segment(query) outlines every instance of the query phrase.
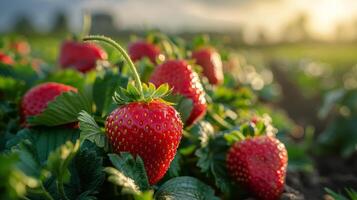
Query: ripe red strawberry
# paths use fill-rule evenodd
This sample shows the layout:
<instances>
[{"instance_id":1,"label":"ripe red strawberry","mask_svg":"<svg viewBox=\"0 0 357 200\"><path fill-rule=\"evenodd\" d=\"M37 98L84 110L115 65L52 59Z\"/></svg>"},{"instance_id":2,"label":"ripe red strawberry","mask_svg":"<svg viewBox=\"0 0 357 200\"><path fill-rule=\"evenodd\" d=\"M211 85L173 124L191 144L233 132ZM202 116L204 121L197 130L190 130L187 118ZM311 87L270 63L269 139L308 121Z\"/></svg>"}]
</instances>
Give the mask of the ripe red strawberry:
<instances>
[{"instance_id":1,"label":"ripe red strawberry","mask_svg":"<svg viewBox=\"0 0 357 200\"><path fill-rule=\"evenodd\" d=\"M5 54L2 52L0 52L0 62L5 64L10 65L14 64L14 60L9 56Z\"/></svg>"},{"instance_id":2,"label":"ripe red strawberry","mask_svg":"<svg viewBox=\"0 0 357 200\"><path fill-rule=\"evenodd\" d=\"M274 200L278 199L283 190L284 186L287 163L287 152L284 144L274 137L266 136L255 136L255 137L246 139L235 143L230 149L227 155L227 167L230 174L234 179L245 186L258 198L264 200Z\"/></svg>"},{"instance_id":3,"label":"ripe red strawberry","mask_svg":"<svg viewBox=\"0 0 357 200\"><path fill-rule=\"evenodd\" d=\"M107 59L107 55L105 51L103 49L96 45L91 43L82 43L74 41L65 41L62 45L60 52L59 59L59 63L62 68L73 68L83 73L87 72L95 68L96 66L96 61L99 60L103 60Z\"/></svg>"},{"instance_id":4,"label":"ripe red strawberry","mask_svg":"<svg viewBox=\"0 0 357 200\"><path fill-rule=\"evenodd\" d=\"M202 48L192 53L192 57L196 62L199 65L203 68L203 73L208 79L210 84L217 85L223 82L224 78L223 74L222 63L220 55L212 48Z\"/></svg>"},{"instance_id":5,"label":"ripe red strawberry","mask_svg":"<svg viewBox=\"0 0 357 200\"><path fill-rule=\"evenodd\" d=\"M25 41L18 41L14 42L10 45L11 49L15 51L17 53L21 55L26 55L30 53L31 49L29 44Z\"/></svg>"},{"instance_id":6,"label":"ripe red strawberry","mask_svg":"<svg viewBox=\"0 0 357 200\"><path fill-rule=\"evenodd\" d=\"M151 77L150 81L157 86L166 83L168 83L170 87L172 87L174 93L180 94L192 100L193 102L193 108L189 117L186 122L187 127L188 126L194 123L202 117L203 117L206 111L207 107L206 103L205 94L197 74L193 71L191 67L186 61L182 60L169 60L158 66L153 73Z\"/></svg>"},{"instance_id":7,"label":"ripe red strawberry","mask_svg":"<svg viewBox=\"0 0 357 200\"><path fill-rule=\"evenodd\" d=\"M143 160L150 184L155 184L162 178L168 169L175 155L182 135L183 125L178 112L170 105L162 100L161 98L166 95L169 90L168 84L161 85L156 89L153 84L146 85L141 83L140 77L134 65L129 56L121 46L109 38L102 36L91 36L83 38L85 41L92 40L102 41L111 45L120 52L127 63L132 73L135 80L135 85L129 83L126 90L122 88L115 92L113 97L114 101L120 105L107 118L105 124L105 131L115 153L124 152L128 152L136 156L140 156Z\"/></svg>"},{"instance_id":8,"label":"ripe red strawberry","mask_svg":"<svg viewBox=\"0 0 357 200\"><path fill-rule=\"evenodd\" d=\"M251 119L251 122L256 125L259 121L259 118L257 116L253 116Z\"/></svg>"},{"instance_id":9,"label":"ripe red strawberry","mask_svg":"<svg viewBox=\"0 0 357 200\"><path fill-rule=\"evenodd\" d=\"M129 53L130 57L134 62L146 57L150 59L152 63L156 63L156 60L160 54L160 50L159 47L158 47L153 44L149 43L145 41L136 41L138 42L131 43L128 48Z\"/></svg>"},{"instance_id":10,"label":"ripe red strawberry","mask_svg":"<svg viewBox=\"0 0 357 200\"><path fill-rule=\"evenodd\" d=\"M134 155L138 155L143 159L150 184L155 184L162 178L168 169L175 155L181 138L183 125L177 112L173 107L160 101L153 101L148 103L142 102L134 102L118 108L111 113L108 117L105 124L106 132L115 152L129 152Z\"/></svg>"},{"instance_id":11,"label":"ripe red strawberry","mask_svg":"<svg viewBox=\"0 0 357 200\"><path fill-rule=\"evenodd\" d=\"M25 121L27 117L32 116L34 116L40 114L47 106L49 102L53 101L56 97L64 92L72 91L77 93L77 89L71 86L66 85L58 83L50 82L46 83L44 83L36 86L29 90L24 96L21 102L21 118L23 122Z\"/></svg>"}]
</instances>

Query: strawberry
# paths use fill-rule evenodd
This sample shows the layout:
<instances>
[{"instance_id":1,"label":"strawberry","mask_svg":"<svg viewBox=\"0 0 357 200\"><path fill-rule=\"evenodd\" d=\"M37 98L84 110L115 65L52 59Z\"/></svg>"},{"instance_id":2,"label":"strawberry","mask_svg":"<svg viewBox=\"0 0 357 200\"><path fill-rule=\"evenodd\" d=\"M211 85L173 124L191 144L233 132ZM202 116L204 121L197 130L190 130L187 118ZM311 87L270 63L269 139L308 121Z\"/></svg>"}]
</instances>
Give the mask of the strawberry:
<instances>
[{"instance_id":1,"label":"strawberry","mask_svg":"<svg viewBox=\"0 0 357 200\"><path fill-rule=\"evenodd\" d=\"M120 107L113 111L108 117L106 121L105 128L106 132L115 152L129 152L134 155L138 155L143 159L150 184L155 184L162 178L168 169L176 153L182 133L183 126L177 111L171 106L159 101L152 101L148 103L142 102L134 102Z\"/></svg>"},{"instance_id":2,"label":"strawberry","mask_svg":"<svg viewBox=\"0 0 357 200\"><path fill-rule=\"evenodd\" d=\"M192 53L192 57L196 62L199 65L203 68L203 73L208 79L210 84L215 85L222 83L224 79L222 67L222 63L220 55L212 48L202 48Z\"/></svg>"},{"instance_id":3,"label":"strawberry","mask_svg":"<svg viewBox=\"0 0 357 200\"><path fill-rule=\"evenodd\" d=\"M249 190L258 198L264 200L274 200L278 199L283 190L284 186L287 164L287 152L284 144L274 137L268 136L256 136L235 143L230 149L227 155L227 165L228 171L232 178L239 182Z\"/></svg>"},{"instance_id":4,"label":"strawberry","mask_svg":"<svg viewBox=\"0 0 357 200\"><path fill-rule=\"evenodd\" d=\"M96 66L96 61L99 60L103 60L107 59L107 55L105 51L101 48L94 44L90 43L81 43L74 41L65 41L62 45L60 52L59 61L60 66L63 68L73 68L83 73L85 73L95 68Z\"/></svg>"},{"instance_id":5,"label":"strawberry","mask_svg":"<svg viewBox=\"0 0 357 200\"><path fill-rule=\"evenodd\" d=\"M77 89L71 86L53 82L47 82L49 83L44 83L36 86L29 90L24 96L21 102L21 117L22 121L25 121L27 117L32 116L38 115L39 114L47 107L48 103L52 101L58 96L64 92L72 91L77 93Z\"/></svg>"},{"instance_id":6,"label":"strawberry","mask_svg":"<svg viewBox=\"0 0 357 200\"><path fill-rule=\"evenodd\" d=\"M138 42L131 43L128 48L129 53L130 57L134 62L142 59L142 58L146 57L150 59L152 63L156 63L156 60L160 54L160 48L151 43L149 43L145 41L136 41Z\"/></svg>"},{"instance_id":7,"label":"strawberry","mask_svg":"<svg viewBox=\"0 0 357 200\"><path fill-rule=\"evenodd\" d=\"M182 60L169 60L158 66L153 73L151 77L150 81L157 86L161 84L168 83L170 87L172 87L174 93L180 94L192 100L193 104L193 108L189 117L186 122L186 125L189 126L197 121L204 116L207 106L205 97L205 93L199 79L197 74L193 71L191 67L186 61Z\"/></svg>"},{"instance_id":8,"label":"strawberry","mask_svg":"<svg viewBox=\"0 0 357 200\"><path fill-rule=\"evenodd\" d=\"M169 90L168 84L161 85L156 89L152 82L149 85L141 83L140 77L136 70L136 68L129 56L121 46L109 38L102 36L90 36L83 39L86 40L96 40L105 42L110 44L118 50L126 61L134 77L136 85L129 83L126 89L122 88L118 91L114 93L113 99L119 106L107 118L105 122L105 131L108 137L108 141L112 145L114 152L118 153L123 152L128 152L135 156L140 156L143 160L145 169L147 173L150 184L155 184L162 178L168 169L176 153L183 131L183 124L177 111L170 105L161 99Z\"/></svg>"},{"instance_id":9,"label":"strawberry","mask_svg":"<svg viewBox=\"0 0 357 200\"><path fill-rule=\"evenodd\" d=\"M259 118L257 116L253 116L251 119L251 122L256 125L259 121Z\"/></svg>"},{"instance_id":10,"label":"strawberry","mask_svg":"<svg viewBox=\"0 0 357 200\"><path fill-rule=\"evenodd\" d=\"M10 45L11 49L15 51L17 53L21 55L28 55L30 53L31 49L29 44L25 41L18 41L14 42Z\"/></svg>"},{"instance_id":11,"label":"strawberry","mask_svg":"<svg viewBox=\"0 0 357 200\"><path fill-rule=\"evenodd\" d=\"M5 64L10 65L14 64L14 60L9 56L5 54L2 52L0 52L0 62Z\"/></svg>"}]
</instances>

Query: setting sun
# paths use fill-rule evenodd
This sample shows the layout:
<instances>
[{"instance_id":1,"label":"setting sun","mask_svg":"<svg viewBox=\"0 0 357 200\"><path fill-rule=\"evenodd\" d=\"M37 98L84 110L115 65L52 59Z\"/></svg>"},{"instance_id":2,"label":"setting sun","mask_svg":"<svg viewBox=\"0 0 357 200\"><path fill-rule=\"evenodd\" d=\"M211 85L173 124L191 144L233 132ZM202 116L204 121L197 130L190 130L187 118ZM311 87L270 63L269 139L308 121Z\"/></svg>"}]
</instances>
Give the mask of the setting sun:
<instances>
[{"instance_id":1,"label":"setting sun","mask_svg":"<svg viewBox=\"0 0 357 200\"><path fill-rule=\"evenodd\" d=\"M314 1L312 5L308 9L309 14L311 22L311 31L318 36L327 39L331 39L335 33L336 29L335 27L343 21L347 21L351 19L352 11L344 1L336 0L320 0L318 1Z\"/></svg>"}]
</instances>

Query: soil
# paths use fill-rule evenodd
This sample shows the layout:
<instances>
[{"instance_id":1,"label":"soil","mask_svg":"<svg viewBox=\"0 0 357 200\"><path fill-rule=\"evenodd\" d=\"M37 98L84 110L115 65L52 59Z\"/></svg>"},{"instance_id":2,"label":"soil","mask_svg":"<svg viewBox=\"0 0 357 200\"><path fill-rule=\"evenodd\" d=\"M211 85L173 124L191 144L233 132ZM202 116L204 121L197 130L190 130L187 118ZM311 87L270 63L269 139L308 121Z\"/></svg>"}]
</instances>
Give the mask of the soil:
<instances>
[{"instance_id":1,"label":"soil","mask_svg":"<svg viewBox=\"0 0 357 200\"><path fill-rule=\"evenodd\" d=\"M342 194L345 188L351 188L357 190L357 154L348 159L344 159L337 155L329 155L327 156L314 158L316 170L312 173L296 172L288 172L286 180L286 187L281 199L288 200L298 200L302 199L311 200L315 200L328 199L324 188L329 188L336 192L341 192ZM313 125L317 134L322 132L326 127L331 117L321 120L317 118L317 109L321 103L321 97L316 97L307 99L299 88L289 77L286 71L284 71L284 63L275 61L273 61L270 66L276 80L281 85L283 95L282 99L277 106L283 108L288 113L289 117L302 127L309 125Z\"/></svg>"},{"instance_id":2,"label":"soil","mask_svg":"<svg viewBox=\"0 0 357 200\"><path fill-rule=\"evenodd\" d=\"M347 160L343 160L342 158L336 156L322 157L315 158L316 168L315 172L311 173L295 172L288 172L286 182L287 186L285 191L281 199L288 200L296 200L305 199L310 200L327 199L326 193L323 188L329 188L335 191L339 192L343 192L344 188L348 188L357 189L357 155L356 155Z\"/></svg>"}]
</instances>

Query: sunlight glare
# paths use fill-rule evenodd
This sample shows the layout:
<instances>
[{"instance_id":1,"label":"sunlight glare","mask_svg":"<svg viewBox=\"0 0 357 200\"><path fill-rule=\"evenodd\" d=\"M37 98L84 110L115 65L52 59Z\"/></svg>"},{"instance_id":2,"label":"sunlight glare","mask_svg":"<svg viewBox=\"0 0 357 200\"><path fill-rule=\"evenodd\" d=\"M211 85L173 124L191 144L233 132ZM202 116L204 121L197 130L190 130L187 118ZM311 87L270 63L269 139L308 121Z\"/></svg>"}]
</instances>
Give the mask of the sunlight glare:
<instances>
[{"instance_id":1,"label":"sunlight glare","mask_svg":"<svg viewBox=\"0 0 357 200\"><path fill-rule=\"evenodd\" d=\"M309 13L311 17L311 30L317 35L324 38L330 38L334 35L335 31L335 26L342 21L347 20L351 13L342 0L320 0L315 2L311 5Z\"/></svg>"}]
</instances>

